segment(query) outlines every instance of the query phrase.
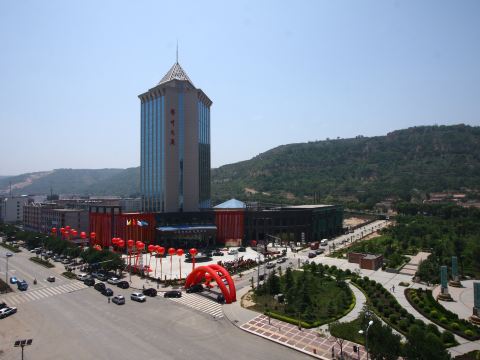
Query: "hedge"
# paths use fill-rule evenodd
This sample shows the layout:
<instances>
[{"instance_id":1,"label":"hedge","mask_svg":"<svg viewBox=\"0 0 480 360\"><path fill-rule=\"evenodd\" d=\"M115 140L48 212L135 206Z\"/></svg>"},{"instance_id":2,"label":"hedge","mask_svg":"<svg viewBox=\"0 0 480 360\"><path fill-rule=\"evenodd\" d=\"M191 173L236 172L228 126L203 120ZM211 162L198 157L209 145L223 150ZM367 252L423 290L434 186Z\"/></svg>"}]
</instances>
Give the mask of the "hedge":
<instances>
[{"instance_id":1,"label":"hedge","mask_svg":"<svg viewBox=\"0 0 480 360\"><path fill-rule=\"evenodd\" d=\"M36 263L40 265L48 268L52 268L56 266L55 265L51 263L47 260L43 260L37 257L30 257L29 260Z\"/></svg>"},{"instance_id":2,"label":"hedge","mask_svg":"<svg viewBox=\"0 0 480 360\"><path fill-rule=\"evenodd\" d=\"M463 319L459 319L457 314L454 313L445 308L433 298L431 290L413 289L405 289L405 295L410 304L419 312L424 316L441 327L450 331L462 337L472 341L480 339L480 327L477 326Z\"/></svg>"},{"instance_id":3,"label":"hedge","mask_svg":"<svg viewBox=\"0 0 480 360\"><path fill-rule=\"evenodd\" d=\"M67 278L72 279L76 279L76 275L72 272L68 271L64 272L63 271L62 275Z\"/></svg>"},{"instance_id":4,"label":"hedge","mask_svg":"<svg viewBox=\"0 0 480 360\"><path fill-rule=\"evenodd\" d=\"M15 253L17 253L21 252L21 251L18 246L11 245L5 242L1 242L3 243L0 243L1 246Z\"/></svg>"}]
</instances>

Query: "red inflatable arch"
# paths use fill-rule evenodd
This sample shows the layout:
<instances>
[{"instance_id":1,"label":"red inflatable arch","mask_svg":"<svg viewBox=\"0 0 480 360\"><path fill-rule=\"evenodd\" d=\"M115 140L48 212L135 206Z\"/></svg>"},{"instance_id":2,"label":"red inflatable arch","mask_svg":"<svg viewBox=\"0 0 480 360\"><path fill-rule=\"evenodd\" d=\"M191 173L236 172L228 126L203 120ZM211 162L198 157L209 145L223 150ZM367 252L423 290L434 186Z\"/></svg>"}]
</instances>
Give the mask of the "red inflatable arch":
<instances>
[{"instance_id":1,"label":"red inflatable arch","mask_svg":"<svg viewBox=\"0 0 480 360\"><path fill-rule=\"evenodd\" d=\"M209 273L216 282L223 294L226 303L229 304L236 301L236 291L234 283L230 275L226 269L219 265L215 264L208 265L202 266L196 268L187 276L185 286L186 289L196 284L200 283L205 276L206 273ZM223 283L223 278L227 280L228 287Z\"/></svg>"}]
</instances>

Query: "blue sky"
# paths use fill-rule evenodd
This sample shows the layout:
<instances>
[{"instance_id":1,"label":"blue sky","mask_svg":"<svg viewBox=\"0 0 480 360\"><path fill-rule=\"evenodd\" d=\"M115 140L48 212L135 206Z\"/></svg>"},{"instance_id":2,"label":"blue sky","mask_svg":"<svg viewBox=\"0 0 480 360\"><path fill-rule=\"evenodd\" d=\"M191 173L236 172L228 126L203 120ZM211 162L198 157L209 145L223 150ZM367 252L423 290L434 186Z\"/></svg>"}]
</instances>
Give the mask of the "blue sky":
<instances>
[{"instance_id":1,"label":"blue sky","mask_svg":"<svg viewBox=\"0 0 480 360\"><path fill-rule=\"evenodd\" d=\"M243 160L282 144L320 140L327 138L383 135L393 130L418 125L463 123L480 126L480 1L247 1L243 2L209 1L0 1L0 175L61 168L133 167L139 165L139 94L154 86L175 62L175 41L179 41L180 63L196 86L202 88L212 100L212 167Z\"/></svg>"}]
</instances>

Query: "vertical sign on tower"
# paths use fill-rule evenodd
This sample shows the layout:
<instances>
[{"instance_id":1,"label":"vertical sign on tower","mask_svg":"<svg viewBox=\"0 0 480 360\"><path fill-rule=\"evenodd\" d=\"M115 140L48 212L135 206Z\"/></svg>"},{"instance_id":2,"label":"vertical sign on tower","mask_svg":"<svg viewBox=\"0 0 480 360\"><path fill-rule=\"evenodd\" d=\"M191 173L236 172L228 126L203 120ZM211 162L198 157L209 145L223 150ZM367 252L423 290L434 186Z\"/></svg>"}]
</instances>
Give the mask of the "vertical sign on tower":
<instances>
[{"instance_id":1,"label":"vertical sign on tower","mask_svg":"<svg viewBox=\"0 0 480 360\"><path fill-rule=\"evenodd\" d=\"M175 146L175 110L173 107L170 111L171 118L170 121L171 126L170 127L170 144L171 146Z\"/></svg>"}]
</instances>

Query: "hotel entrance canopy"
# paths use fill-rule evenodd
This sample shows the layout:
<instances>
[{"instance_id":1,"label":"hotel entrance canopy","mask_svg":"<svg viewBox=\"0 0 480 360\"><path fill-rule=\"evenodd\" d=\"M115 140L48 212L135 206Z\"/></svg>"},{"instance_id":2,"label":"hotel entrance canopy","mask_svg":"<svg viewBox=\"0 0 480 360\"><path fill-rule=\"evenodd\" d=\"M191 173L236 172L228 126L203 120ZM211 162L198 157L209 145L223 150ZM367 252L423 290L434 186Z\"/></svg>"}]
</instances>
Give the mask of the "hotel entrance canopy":
<instances>
[{"instance_id":1,"label":"hotel entrance canopy","mask_svg":"<svg viewBox=\"0 0 480 360\"><path fill-rule=\"evenodd\" d=\"M207 233L216 232L217 228L215 225L179 225L177 226L169 226L157 227L156 229L162 233L190 234L201 233Z\"/></svg>"}]
</instances>

